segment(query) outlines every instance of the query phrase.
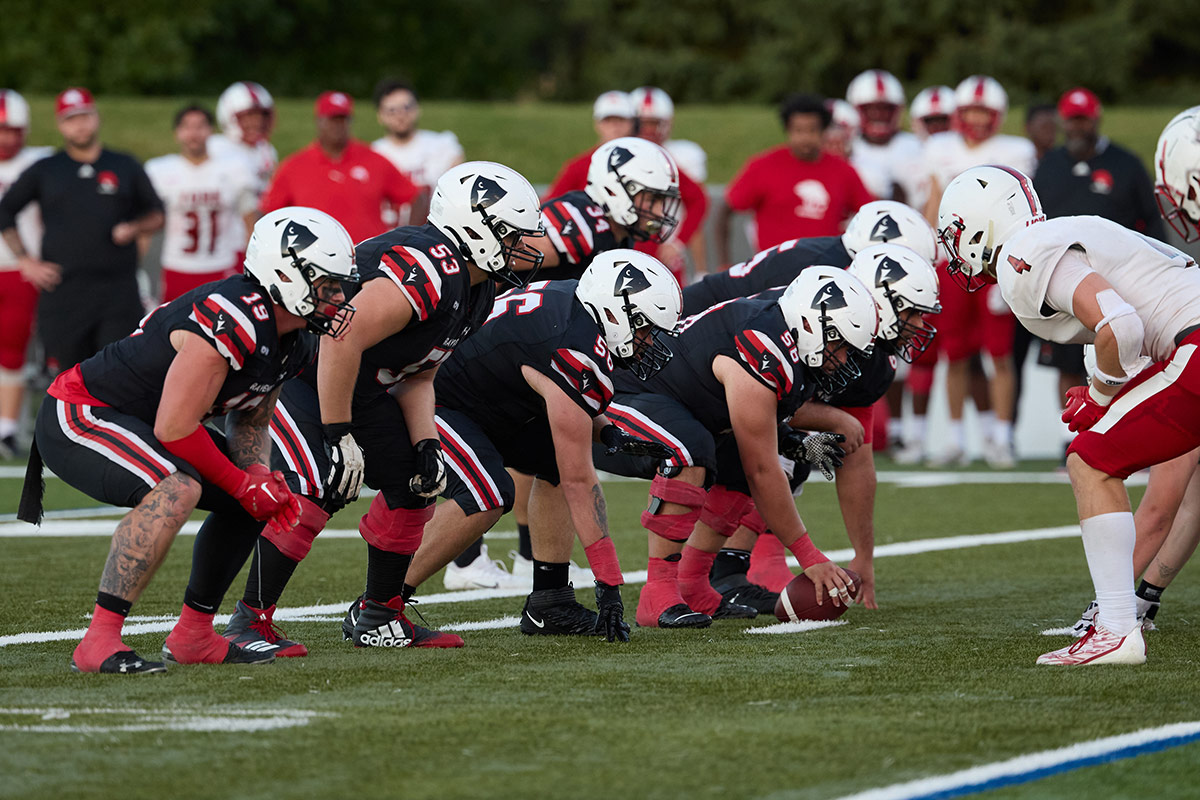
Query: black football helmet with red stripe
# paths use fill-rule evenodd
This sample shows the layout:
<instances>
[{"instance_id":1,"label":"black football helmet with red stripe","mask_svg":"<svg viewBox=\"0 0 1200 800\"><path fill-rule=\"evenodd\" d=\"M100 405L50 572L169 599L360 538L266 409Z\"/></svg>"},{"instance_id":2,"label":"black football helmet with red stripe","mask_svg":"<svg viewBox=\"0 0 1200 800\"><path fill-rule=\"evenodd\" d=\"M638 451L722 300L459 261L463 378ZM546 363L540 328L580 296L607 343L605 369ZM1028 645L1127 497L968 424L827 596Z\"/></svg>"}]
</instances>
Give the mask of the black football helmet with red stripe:
<instances>
[{"instance_id":1,"label":"black football helmet with red stripe","mask_svg":"<svg viewBox=\"0 0 1200 800\"><path fill-rule=\"evenodd\" d=\"M346 299L353 285L359 281L353 244L347 231L337 220L322 211L305 207L286 207L264 215L256 223L246 251L245 273L263 287L274 302L289 312L307 320L309 329L316 333L339 337L347 331L354 308Z\"/></svg>"},{"instance_id":2,"label":"black football helmet with red stripe","mask_svg":"<svg viewBox=\"0 0 1200 800\"><path fill-rule=\"evenodd\" d=\"M961 286L971 293L995 282L995 261L999 248L1020 230L1046 218L1030 178L1018 170L1007 166L987 165L968 169L953 179L943 193L938 212L938 235L948 255L947 273Z\"/></svg>"}]
</instances>

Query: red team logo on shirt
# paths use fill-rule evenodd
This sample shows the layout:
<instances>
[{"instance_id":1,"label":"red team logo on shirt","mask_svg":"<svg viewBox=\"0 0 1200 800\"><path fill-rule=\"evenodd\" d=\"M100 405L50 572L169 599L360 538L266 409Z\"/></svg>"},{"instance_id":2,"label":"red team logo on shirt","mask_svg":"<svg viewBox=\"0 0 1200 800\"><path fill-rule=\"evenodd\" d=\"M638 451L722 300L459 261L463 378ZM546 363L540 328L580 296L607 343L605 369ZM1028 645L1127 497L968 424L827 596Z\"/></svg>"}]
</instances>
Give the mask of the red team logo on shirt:
<instances>
[{"instance_id":1,"label":"red team logo on shirt","mask_svg":"<svg viewBox=\"0 0 1200 800\"><path fill-rule=\"evenodd\" d=\"M1008 258L1009 263L1018 274L1027 272L1031 269L1031 265L1027 262L1010 255Z\"/></svg>"},{"instance_id":2,"label":"red team logo on shirt","mask_svg":"<svg viewBox=\"0 0 1200 800\"><path fill-rule=\"evenodd\" d=\"M1114 184L1114 179L1112 175L1108 170L1098 169L1092 172L1090 190L1095 193L1108 195L1112 192Z\"/></svg>"},{"instance_id":3,"label":"red team logo on shirt","mask_svg":"<svg viewBox=\"0 0 1200 800\"><path fill-rule=\"evenodd\" d=\"M119 180L116 174L111 171L106 170L98 173L97 178L97 189L100 194L111 195L115 194L119 187Z\"/></svg>"}]
</instances>

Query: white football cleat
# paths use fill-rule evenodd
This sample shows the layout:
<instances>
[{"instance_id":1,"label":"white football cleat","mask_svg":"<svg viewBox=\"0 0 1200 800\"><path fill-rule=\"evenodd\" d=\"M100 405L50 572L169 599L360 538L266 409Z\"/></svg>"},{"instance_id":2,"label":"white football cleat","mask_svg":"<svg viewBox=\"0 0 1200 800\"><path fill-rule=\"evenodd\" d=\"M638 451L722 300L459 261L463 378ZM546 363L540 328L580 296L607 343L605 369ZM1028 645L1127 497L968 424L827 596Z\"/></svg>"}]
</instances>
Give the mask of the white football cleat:
<instances>
[{"instance_id":1,"label":"white football cleat","mask_svg":"<svg viewBox=\"0 0 1200 800\"><path fill-rule=\"evenodd\" d=\"M530 589L533 584L533 560L524 558L517 550L511 550L509 555L513 562L512 575L520 578L524 581L523 586ZM576 586L584 587L593 586L595 579L590 568L581 567L573 562L569 562L569 581Z\"/></svg>"},{"instance_id":2,"label":"white football cleat","mask_svg":"<svg viewBox=\"0 0 1200 800\"><path fill-rule=\"evenodd\" d=\"M501 562L488 558L487 544L483 544L479 557L465 567L461 567L452 562L446 567L443 579L444 587L448 590L481 589L522 589L527 586L528 581L507 571Z\"/></svg>"},{"instance_id":3,"label":"white football cleat","mask_svg":"<svg viewBox=\"0 0 1200 800\"><path fill-rule=\"evenodd\" d=\"M985 460L992 469L1013 469L1017 464L1013 448L1009 443L989 440L985 443L984 452Z\"/></svg>"},{"instance_id":4,"label":"white football cleat","mask_svg":"<svg viewBox=\"0 0 1200 800\"><path fill-rule=\"evenodd\" d=\"M922 442L915 441L906 444L901 448L894 450L892 458L898 465L916 465L920 463L924 457L924 447Z\"/></svg>"},{"instance_id":5,"label":"white football cleat","mask_svg":"<svg viewBox=\"0 0 1200 800\"><path fill-rule=\"evenodd\" d=\"M965 450L955 446L951 446L944 449L940 452L927 457L925 462L926 466L936 468L950 467L957 466L962 467L969 466L973 459L967 454Z\"/></svg>"},{"instance_id":6,"label":"white football cleat","mask_svg":"<svg viewBox=\"0 0 1200 800\"><path fill-rule=\"evenodd\" d=\"M1070 646L1044 654L1039 656L1036 663L1040 665L1059 665L1064 666L1106 664L1127 664L1132 665L1143 664L1146 659L1146 647L1141 625L1135 626L1133 630L1124 636L1120 636L1097 624L1092 626L1084 636Z\"/></svg>"}]
</instances>

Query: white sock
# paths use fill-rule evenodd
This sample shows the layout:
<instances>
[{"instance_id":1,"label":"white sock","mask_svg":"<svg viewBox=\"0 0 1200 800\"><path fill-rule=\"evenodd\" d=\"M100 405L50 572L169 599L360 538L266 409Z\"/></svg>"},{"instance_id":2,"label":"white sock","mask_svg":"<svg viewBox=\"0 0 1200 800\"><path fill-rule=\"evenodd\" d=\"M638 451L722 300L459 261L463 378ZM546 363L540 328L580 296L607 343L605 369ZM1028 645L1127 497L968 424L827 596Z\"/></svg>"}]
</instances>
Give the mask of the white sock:
<instances>
[{"instance_id":1,"label":"white sock","mask_svg":"<svg viewBox=\"0 0 1200 800\"><path fill-rule=\"evenodd\" d=\"M999 444L1009 445L1012 440L1013 423L1009 420L1001 420L997 419L994 423L992 438L993 441Z\"/></svg>"},{"instance_id":2,"label":"white sock","mask_svg":"<svg viewBox=\"0 0 1200 800\"><path fill-rule=\"evenodd\" d=\"M1136 535L1133 514L1129 512L1112 512L1081 520L1082 539L1099 606L1096 622L1119 636L1127 635L1137 625L1132 558Z\"/></svg>"},{"instance_id":3,"label":"white sock","mask_svg":"<svg viewBox=\"0 0 1200 800\"><path fill-rule=\"evenodd\" d=\"M961 419L957 420L952 419L949 423L949 436L953 446L960 450L965 450L965 439L964 424Z\"/></svg>"},{"instance_id":4,"label":"white sock","mask_svg":"<svg viewBox=\"0 0 1200 800\"><path fill-rule=\"evenodd\" d=\"M910 425L911 437L914 443L920 444L924 442L926 431L926 415L915 415L911 418Z\"/></svg>"},{"instance_id":5,"label":"white sock","mask_svg":"<svg viewBox=\"0 0 1200 800\"><path fill-rule=\"evenodd\" d=\"M18 431L19 427L17 419L0 418L0 438L4 438L10 436L15 436Z\"/></svg>"},{"instance_id":6,"label":"white sock","mask_svg":"<svg viewBox=\"0 0 1200 800\"><path fill-rule=\"evenodd\" d=\"M889 441L903 438L903 418L889 417L887 424L887 433Z\"/></svg>"},{"instance_id":7,"label":"white sock","mask_svg":"<svg viewBox=\"0 0 1200 800\"><path fill-rule=\"evenodd\" d=\"M979 420L982 436L985 441L995 441L996 427L996 416L994 411L984 411L979 413Z\"/></svg>"}]
</instances>

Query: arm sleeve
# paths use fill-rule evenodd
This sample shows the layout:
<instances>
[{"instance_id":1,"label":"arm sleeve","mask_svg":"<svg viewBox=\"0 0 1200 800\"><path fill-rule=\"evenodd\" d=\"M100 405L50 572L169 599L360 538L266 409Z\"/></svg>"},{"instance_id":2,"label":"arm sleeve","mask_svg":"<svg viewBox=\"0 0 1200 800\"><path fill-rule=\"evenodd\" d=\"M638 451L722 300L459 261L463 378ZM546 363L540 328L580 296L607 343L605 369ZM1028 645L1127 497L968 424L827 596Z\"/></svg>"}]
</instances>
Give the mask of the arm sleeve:
<instances>
[{"instance_id":1,"label":"arm sleeve","mask_svg":"<svg viewBox=\"0 0 1200 800\"><path fill-rule=\"evenodd\" d=\"M1073 314L1073 296L1076 288L1093 270L1085 254L1077 249L1070 248L1054 267L1047 286L1045 303L1056 310Z\"/></svg>"},{"instance_id":2,"label":"arm sleeve","mask_svg":"<svg viewBox=\"0 0 1200 800\"><path fill-rule=\"evenodd\" d=\"M680 171L680 187L682 204L686 212L685 218L680 226L677 236L685 244L689 243L692 237L701 227L708 208L707 194L702 186Z\"/></svg>"},{"instance_id":3,"label":"arm sleeve","mask_svg":"<svg viewBox=\"0 0 1200 800\"><path fill-rule=\"evenodd\" d=\"M27 168L0 198L0 230L6 230L15 227L17 214L29 203L37 199L39 184L39 161Z\"/></svg>"}]
</instances>

